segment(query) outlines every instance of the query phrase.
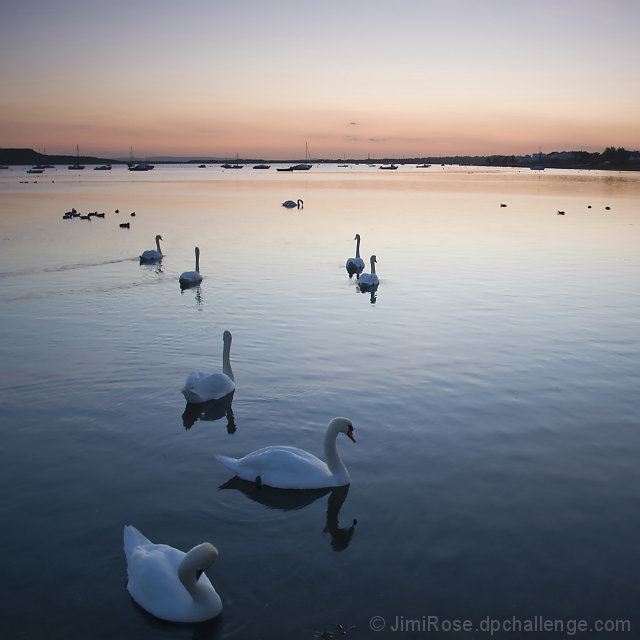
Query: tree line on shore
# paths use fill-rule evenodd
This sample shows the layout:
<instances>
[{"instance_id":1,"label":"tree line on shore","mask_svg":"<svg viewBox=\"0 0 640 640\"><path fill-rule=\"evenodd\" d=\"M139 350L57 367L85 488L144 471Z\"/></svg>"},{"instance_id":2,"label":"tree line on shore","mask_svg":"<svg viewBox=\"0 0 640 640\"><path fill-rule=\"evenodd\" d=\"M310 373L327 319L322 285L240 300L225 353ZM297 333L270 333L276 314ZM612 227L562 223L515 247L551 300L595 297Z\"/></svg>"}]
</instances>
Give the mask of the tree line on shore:
<instances>
[{"instance_id":1,"label":"tree line on shore","mask_svg":"<svg viewBox=\"0 0 640 640\"><path fill-rule=\"evenodd\" d=\"M584 169L627 170L640 170L640 151L631 151L624 148L611 146L606 148L603 152L573 151L552 152L547 154L514 155L460 156L441 156L406 158L381 158L364 160L358 159L312 159L313 162L383 163L381 164L396 163L408 164L415 163L450 164L477 166L532 167ZM53 155L42 154L31 149L0 149L0 164L5 165L69 164L77 161L87 164L122 164L124 160L101 158L87 156ZM201 162L218 163L221 159L195 160L191 158L182 160L182 162ZM252 159L238 159L239 162L251 163L258 160ZM181 159L174 159L166 162L181 162ZM155 162L163 161L150 159Z\"/></svg>"}]
</instances>

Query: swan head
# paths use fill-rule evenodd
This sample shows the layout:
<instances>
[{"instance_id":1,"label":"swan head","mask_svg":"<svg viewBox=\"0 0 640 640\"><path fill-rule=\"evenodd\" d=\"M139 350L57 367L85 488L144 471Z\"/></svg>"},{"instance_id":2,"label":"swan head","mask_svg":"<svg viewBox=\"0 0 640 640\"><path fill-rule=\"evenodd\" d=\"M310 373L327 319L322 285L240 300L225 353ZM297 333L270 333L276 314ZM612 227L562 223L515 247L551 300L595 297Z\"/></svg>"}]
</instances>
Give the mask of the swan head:
<instances>
[{"instance_id":1,"label":"swan head","mask_svg":"<svg viewBox=\"0 0 640 640\"><path fill-rule=\"evenodd\" d=\"M332 420L330 424L330 428L335 429L336 433L342 432L350 439L355 443L356 442L355 438L353 434L353 423L349 419L342 417L337 417Z\"/></svg>"},{"instance_id":2,"label":"swan head","mask_svg":"<svg viewBox=\"0 0 640 640\"><path fill-rule=\"evenodd\" d=\"M372 264L377 263L377 260L375 255L372 255L370 258L370 263Z\"/></svg>"},{"instance_id":3,"label":"swan head","mask_svg":"<svg viewBox=\"0 0 640 640\"><path fill-rule=\"evenodd\" d=\"M298 208L303 208L303 200L298 198L297 203Z\"/></svg>"},{"instance_id":4,"label":"swan head","mask_svg":"<svg viewBox=\"0 0 640 640\"><path fill-rule=\"evenodd\" d=\"M223 344L225 345L229 344L230 346L232 339L232 334L227 330L226 329L223 333Z\"/></svg>"},{"instance_id":5,"label":"swan head","mask_svg":"<svg viewBox=\"0 0 640 640\"><path fill-rule=\"evenodd\" d=\"M360 238L360 235L358 234L356 234L354 238L354 240L358 240L359 242Z\"/></svg>"},{"instance_id":6,"label":"swan head","mask_svg":"<svg viewBox=\"0 0 640 640\"><path fill-rule=\"evenodd\" d=\"M200 251L199 247L195 247L195 253L196 257L199 257L200 253Z\"/></svg>"},{"instance_id":7,"label":"swan head","mask_svg":"<svg viewBox=\"0 0 640 640\"><path fill-rule=\"evenodd\" d=\"M163 240L162 236L160 235L156 235L155 238L156 241Z\"/></svg>"}]
</instances>

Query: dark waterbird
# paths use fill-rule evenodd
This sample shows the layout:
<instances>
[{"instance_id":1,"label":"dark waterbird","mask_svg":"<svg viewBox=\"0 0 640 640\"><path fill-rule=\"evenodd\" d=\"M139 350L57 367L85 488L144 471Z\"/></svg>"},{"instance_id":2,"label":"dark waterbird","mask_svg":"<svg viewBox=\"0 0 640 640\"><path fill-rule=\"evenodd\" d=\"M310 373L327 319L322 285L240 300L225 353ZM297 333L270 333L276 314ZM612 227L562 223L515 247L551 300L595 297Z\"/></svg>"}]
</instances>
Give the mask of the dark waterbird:
<instances>
[{"instance_id":1,"label":"dark waterbird","mask_svg":"<svg viewBox=\"0 0 640 640\"><path fill-rule=\"evenodd\" d=\"M282 203L282 206L288 208L303 208L303 202L300 198L295 202L292 200L288 200Z\"/></svg>"}]
</instances>

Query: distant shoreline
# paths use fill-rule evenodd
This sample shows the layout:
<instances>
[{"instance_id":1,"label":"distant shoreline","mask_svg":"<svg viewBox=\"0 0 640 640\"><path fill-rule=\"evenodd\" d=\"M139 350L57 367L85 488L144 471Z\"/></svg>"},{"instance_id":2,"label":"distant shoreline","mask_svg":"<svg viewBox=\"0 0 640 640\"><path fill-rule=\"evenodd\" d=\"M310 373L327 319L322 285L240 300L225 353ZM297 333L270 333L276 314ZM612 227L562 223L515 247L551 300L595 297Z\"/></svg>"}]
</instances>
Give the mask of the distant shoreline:
<instances>
[{"instance_id":1,"label":"distant shoreline","mask_svg":"<svg viewBox=\"0 0 640 640\"><path fill-rule=\"evenodd\" d=\"M630 151L623 148L608 147L604 152L568 151L520 156L495 155L479 156L430 156L398 159L385 157L365 160L359 159L311 159L307 161L317 164L339 163L356 164L395 164L399 165L416 164L439 164L473 166L494 166L525 168L550 168L631 171L640 171L640 151ZM164 156L130 160L103 158L88 156L56 155L42 154L31 149L0 149L0 164L9 166L46 164L57 165L73 164L78 162L88 165L99 165L110 164L117 165L141 162L148 162L156 164L220 164L228 162L228 158L202 157L172 157ZM299 163L301 159L281 160L267 160L260 158L238 158L235 162L245 165L264 163L283 165Z\"/></svg>"}]
</instances>

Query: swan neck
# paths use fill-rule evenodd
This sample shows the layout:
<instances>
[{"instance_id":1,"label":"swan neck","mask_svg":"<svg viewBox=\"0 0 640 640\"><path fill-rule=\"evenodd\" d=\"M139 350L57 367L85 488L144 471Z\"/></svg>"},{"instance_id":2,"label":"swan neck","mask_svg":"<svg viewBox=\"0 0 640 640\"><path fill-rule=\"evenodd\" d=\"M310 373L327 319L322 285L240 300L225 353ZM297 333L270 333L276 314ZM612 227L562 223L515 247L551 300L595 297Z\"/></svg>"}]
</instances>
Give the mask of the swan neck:
<instances>
[{"instance_id":1,"label":"swan neck","mask_svg":"<svg viewBox=\"0 0 640 640\"><path fill-rule=\"evenodd\" d=\"M158 237L156 237L156 242L157 252L160 254L162 254L160 246L160 238Z\"/></svg>"},{"instance_id":2,"label":"swan neck","mask_svg":"<svg viewBox=\"0 0 640 640\"><path fill-rule=\"evenodd\" d=\"M178 568L178 576L185 589L195 598L199 595L200 591L198 580L203 571L213 564L217 556L217 550L211 545L204 543L195 547L188 552L182 560Z\"/></svg>"},{"instance_id":3,"label":"swan neck","mask_svg":"<svg viewBox=\"0 0 640 640\"><path fill-rule=\"evenodd\" d=\"M358 234L356 237L356 258L360 259L360 254L359 250L360 244L360 237Z\"/></svg>"},{"instance_id":4,"label":"swan neck","mask_svg":"<svg viewBox=\"0 0 640 640\"><path fill-rule=\"evenodd\" d=\"M231 366L230 360L230 356L231 340L225 340L223 350L223 373L229 377L234 382L234 377Z\"/></svg>"},{"instance_id":5,"label":"swan neck","mask_svg":"<svg viewBox=\"0 0 640 640\"><path fill-rule=\"evenodd\" d=\"M348 473L339 454L337 446L337 438L339 431L339 425L330 424L327 430L324 441L324 450L326 463L329 469L334 476L340 475L348 477Z\"/></svg>"},{"instance_id":6,"label":"swan neck","mask_svg":"<svg viewBox=\"0 0 640 640\"><path fill-rule=\"evenodd\" d=\"M199 273L199 251L196 251L195 256L195 271Z\"/></svg>"},{"instance_id":7,"label":"swan neck","mask_svg":"<svg viewBox=\"0 0 640 640\"><path fill-rule=\"evenodd\" d=\"M370 265L371 263L371 274L375 274L376 273L375 268L375 260L372 259Z\"/></svg>"}]
</instances>

